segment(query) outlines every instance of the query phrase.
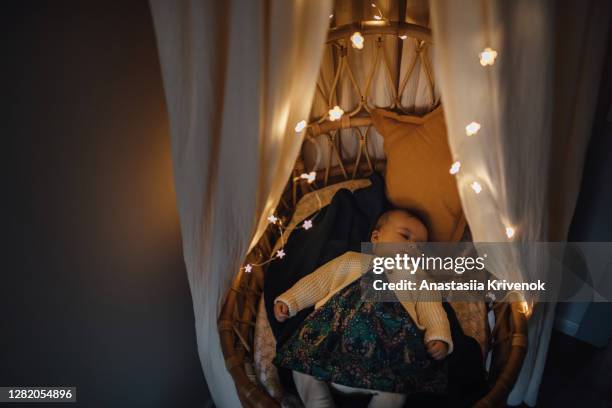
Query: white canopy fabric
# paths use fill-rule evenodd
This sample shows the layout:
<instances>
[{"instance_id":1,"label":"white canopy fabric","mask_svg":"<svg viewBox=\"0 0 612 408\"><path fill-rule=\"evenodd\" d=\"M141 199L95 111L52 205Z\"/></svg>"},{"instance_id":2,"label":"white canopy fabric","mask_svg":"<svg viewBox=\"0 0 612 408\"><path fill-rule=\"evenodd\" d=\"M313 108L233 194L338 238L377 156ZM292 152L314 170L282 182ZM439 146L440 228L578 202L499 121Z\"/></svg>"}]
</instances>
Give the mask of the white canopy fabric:
<instances>
[{"instance_id":1,"label":"white canopy fabric","mask_svg":"<svg viewBox=\"0 0 612 408\"><path fill-rule=\"evenodd\" d=\"M586 146L589 138L605 46L610 3L601 1L499 0L432 0L431 11L436 58L436 77L442 93L452 155L462 163L457 179L463 207L475 242L528 242L566 239L578 191ZM529 349L517 383L509 398L509 403L535 405L542 375L552 326L555 303L537 304L529 323ZM547 268L543 256L530 250L528 254L503 249L492 255L489 247L489 260L494 262L490 271L499 278L517 281L543 275ZM494 65L482 66L478 56L488 46L498 53ZM482 126L476 135L466 135L466 125L476 122ZM475 181L483 188L478 195L472 186Z\"/></svg>"},{"instance_id":2,"label":"white canopy fabric","mask_svg":"<svg viewBox=\"0 0 612 408\"><path fill-rule=\"evenodd\" d=\"M205 376L216 407L240 407L234 383L225 366L216 324L222 300L234 276L251 245L259 239L266 226L266 218L275 208L295 162L302 143L303 133L296 134L294 127L298 121L308 119L329 22L331 0L305 1L266 0L258 1L151 0L150 4L156 32L170 122L175 183L186 267L193 299L198 350Z\"/></svg>"}]
</instances>

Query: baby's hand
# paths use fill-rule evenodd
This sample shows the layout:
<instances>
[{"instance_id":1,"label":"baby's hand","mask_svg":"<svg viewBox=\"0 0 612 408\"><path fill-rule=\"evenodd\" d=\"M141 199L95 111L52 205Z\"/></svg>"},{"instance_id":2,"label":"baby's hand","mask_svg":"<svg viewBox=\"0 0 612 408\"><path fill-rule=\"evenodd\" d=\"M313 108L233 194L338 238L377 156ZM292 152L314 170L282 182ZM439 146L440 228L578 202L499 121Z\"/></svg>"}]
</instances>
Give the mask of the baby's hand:
<instances>
[{"instance_id":1,"label":"baby's hand","mask_svg":"<svg viewBox=\"0 0 612 408\"><path fill-rule=\"evenodd\" d=\"M287 305L281 301L277 301L274 305L274 313L275 317L279 322L283 322L289 318L289 310Z\"/></svg>"},{"instance_id":2,"label":"baby's hand","mask_svg":"<svg viewBox=\"0 0 612 408\"><path fill-rule=\"evenodd\" d=\"M437 360L441 360L445 358L448 354L448 345L446 342L438 340L432 340L426 344L427 350L431 357Z\"/></svg>"}]
</instances>

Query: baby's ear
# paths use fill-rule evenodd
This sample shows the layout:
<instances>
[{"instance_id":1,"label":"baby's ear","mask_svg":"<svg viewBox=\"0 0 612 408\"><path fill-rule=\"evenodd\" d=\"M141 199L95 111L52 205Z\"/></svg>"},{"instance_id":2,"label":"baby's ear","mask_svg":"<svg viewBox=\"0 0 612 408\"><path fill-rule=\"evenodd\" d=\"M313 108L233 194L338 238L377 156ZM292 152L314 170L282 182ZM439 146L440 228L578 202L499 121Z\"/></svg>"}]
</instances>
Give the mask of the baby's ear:
<instances>
[{"instance_id":1,"label":"baby's ear","mask_svg":"<svg viewBox=\"0 0 612 408\"><path fill-rule=\"evenodd\" d=\"M375 243L379 241L380 237L380 232L377 230L373 230L371 236L371 242Z\"/></svg>"}]
</instances>

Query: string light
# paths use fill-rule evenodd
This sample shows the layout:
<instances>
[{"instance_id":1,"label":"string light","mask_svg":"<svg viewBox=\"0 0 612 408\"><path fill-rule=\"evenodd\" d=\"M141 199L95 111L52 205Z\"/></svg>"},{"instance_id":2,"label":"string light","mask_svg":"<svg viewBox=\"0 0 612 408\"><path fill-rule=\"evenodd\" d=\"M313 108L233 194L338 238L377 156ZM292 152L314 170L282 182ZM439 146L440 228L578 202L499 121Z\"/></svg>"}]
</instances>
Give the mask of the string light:
<instances>
[{"instance_id":1,"label":"string light","mask_svg":"<svg viewBox=\"0 0 612 408\"><path fill-rule=\"evenodd\" d=\"M271 255L265 260L259 263L252 263L246 264L239 269L242 270L246 273L251 273L253 267L262 267L270 263L276 259L282 259L287 255L284 249L285 243L284 236L286 231L281 220L273 213L266 218L269 222L277 227L280 234L280 249ZM305 230L308 230L312 228L314 219L320 214L323 206L321 199L315 190L314 193L319 205L317 210L310 218L295 226L295 229L301 228ZM300 174L300 177L294 177L294 182L300 178L306 179L310 183L314 182L316 178L316 171L310 171L312 172ZM316 169L318 165L318 160L314 167ZM341 110L340 117L343 112Z\"/></svg>"},{"instance_id":2,"label":"string light","mask_svg":"<svg viewBox=\"0 0 612 408\"><path fill-rule=\"evenodd\" d=\"M299 133L305 129L307 125L307 122L304 120L300 120L295 126L295 132L298 133Z\"/></svg>"},{"instance_id":3,"label":"string light","mask_svg":"<svg viewBox=\"0 0 612 408\"><path fill-rule=\"evenodd\" d=\"M364 47L364 38L360 32L357 31L353 33L353 34L350 38L353 48L359 49L363 49Z\"/></svg>"},{"instance_id":4,"label":"string light","mask_svg":"<svg viewBox=\"0 0 612 408\"><path fill-rule=\"evenodd\" d=\"M330 120L331 121L339 120L344 113L344 111L337 105L336 105L328 112Z\"/></svg>"},{"instance_id":5,"label":"string light","mask_svg":"<svg viewBox=\"0 0 612 408\"><path fill-rule=\"evenodd\" d=\"M405 40L409 37L406 35L399 35L399 37L401 40Z\"/></svg>"},{"instance_id":6,"label":"string light","mask_svg":"<svg viewBox=\"0 0 612 408\"><path fill-rule=\"evenodd\" d=\"M330 14L329 17L329 19L332 19L334 16L334 14Z\"/></svg>"},{"instance_id":7,"label":"string light","mask_svg":"<svg viewBox=\"0 0 612 408\"><path fill-rule=\"evenodd\" d=\"M311 173L302 173L300 176L300 178L305 179L307 180L309 184L315 181L316 177L316 172L314 171L309 172Z\"/></svg>"},{"instance_id":8,"label":"string light","mask_svg":"<svg viewBox=\"0 0 612 408\"><path fill-rule=\"evenodd\" d=\"M479 123L475 122L472 122L465 127L466 135L469 136L475 135L480 130L481 126Z\"/></svg>"},{"instance_id":9,"label":"string light","mask_svg":"<svg viewBox=\"0 0 612 408\"><path fill-rule=\"evenodd\" d=\"M505 228L505 231L508 238L511 239L515 234L515 229L512 227L509 226Z\"/></svg>"},{"instance_id":10,"label":"string light","mask_svg":"<svg viewBox=\"0 0 612 408\"><path fill-rule=\"evenodd\" d=\"M452 175L456 174L459 172L461 165L462 164L458 161L457 161L453 163L449 171Z\"/></svg>"},{"instance_id":11,"label":"string light","mask_svg":"<svg viewBox=\"0 0 612 408\"><path fill-rule=\"evenodd\" d=\"M482 190L482 186L476 181L474 181L470 186L476 194L479 194Z\"/></svg>"},{"instance_id":12,"label":"string light","mask_svg":"<svg viewBox=\"0 0 612 408\"><path fill-rule=\"evenodd\" d=\"M497 51L489 47L487 47L480 53L479 54L480 63L483 67L486 66L491 66L494 64L498 54Z\"/></svg>"}]
</instances>

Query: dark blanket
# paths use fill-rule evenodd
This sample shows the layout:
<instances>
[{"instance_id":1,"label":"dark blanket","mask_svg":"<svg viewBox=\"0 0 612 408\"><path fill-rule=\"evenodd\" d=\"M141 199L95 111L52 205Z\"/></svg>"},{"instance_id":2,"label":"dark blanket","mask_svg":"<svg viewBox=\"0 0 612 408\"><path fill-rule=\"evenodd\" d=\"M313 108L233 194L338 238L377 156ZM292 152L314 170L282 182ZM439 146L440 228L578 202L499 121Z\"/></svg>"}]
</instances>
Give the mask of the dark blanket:
<instances>
[{"instance_id":1,"label":"dark blanket","mask_svg":"<svg viewBox=\"0 0 612 408\"><path fill-rule=\"evenodd\" d=\"M448 357L448 389L446 395L413 395L409 396L405 406L410 407L447 408L446 407L462 408L472 407L474 403L484 396L488 390L485 379L484 363L480 346L475 339L464 334L453 308L449 303L443 301L443 306L447 314L454 346L454 350Z\"/></svg>"},{"instance_id":2,"label":"dark blanket","mask_svg":"<svg viewBox=\"0 0 612 408\"><path fill-rule=\"evenodd\" d=\"M275 298L293 286L298 280L314 271L320 266L348 251L361 251L361 243L369 241L371 231L379 217L386 209L387 205L384 192L384 180L377 172L370 176L372 184L368 187L351 192L348 188L337 191L328 207L324 207L316 218L310 230L298 229L292 232L284 248L287 257L274 260L269 266L265 274L264 285L264 300L271 328L277 341L277 349L290 337L305 318L313 311L312 307L300 311L296 316L280 324L274 317L273 304Z\"/></svg>"},{"instance_id":3,"label":"dark blanket","mask_svg":"<svg viewBox=\"0 0 612 408\"><path fill-rule=\"evenodd\" d=\"M264 285L264 301L270 324L279 349L298 328L306 317L313 311L313 307L305 309L283 323L276 321L273 311L273 303L275 298L293 286L298 280L312 272L325 263L349 251L361 252L361 242L369 242L371 232L380 215L389 208L384 192L384 180L377 172L370 177L371 186L352 192L346 189L339 190L334 196L330 204L321 210L310 230L297 229L292 232L284 247L286 258L274 260L269 266L265 274ZM449 395L439 397L414 395L409 398L412 406L470 406L486 391L481 350L476 340L464 334L450 304L443 303L449 319L455 349L449 357ZM280 368L279 375L283 386L296 392L290 370ZM347 406L358 406L357 401L350 401Z\"/></svg>"}]
</instances>

